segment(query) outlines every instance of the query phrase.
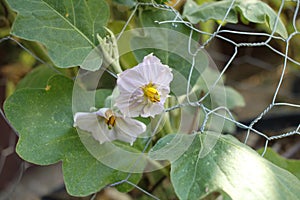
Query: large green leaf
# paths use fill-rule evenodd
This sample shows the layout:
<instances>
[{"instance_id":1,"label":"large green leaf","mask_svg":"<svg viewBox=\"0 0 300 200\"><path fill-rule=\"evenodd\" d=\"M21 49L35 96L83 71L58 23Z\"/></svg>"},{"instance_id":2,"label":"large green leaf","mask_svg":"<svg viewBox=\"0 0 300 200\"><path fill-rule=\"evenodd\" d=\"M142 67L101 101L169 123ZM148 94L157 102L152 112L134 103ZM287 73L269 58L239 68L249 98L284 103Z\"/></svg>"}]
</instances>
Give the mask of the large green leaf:
<instances>
[{"instance_id":1,"label":"large green leaf","mask_svg":"<svg viewBox=\"0 0 300 200\"><path fill-rule=\"evenodd\" d=\"M70 79L60 75L56 75L49 80L46 88L38 89L27 88L18 90L6 100L4 107L7 118L19 134L19 139L16 151L23 159L36 164L43 165L47 165L55 163L61 160L63 163L63 170L65 183L68 191L71 195L80 196L84 196L98 191L106 185L126 178L127 173L123 173L106 166L99 161L90 154L82 143L76 130L73 126L72 99L72 91L74 82ZM131 181L136 182L140 179L140 174L132 176Z\"/></svg>"},{"instance_id":2,"label":"large green leaf","mask_svg":"<svg viewBox=\"0 0 300 200\"><path fill-rule=\"evenodd\" d=\"M251 22L256 23L266 23L271 30L273 31L275 23L277 19L277 13L267 4L261 1L255 0L236 0L233 5L228 14L225 20L227 22L234 23L238 23L238 14L242 15L245 19ZM226 0L208 3L204 4L200 6L191 0L188 0L185 5L183 14L190 22L195 24L201 21L206 21L210 19L219 20L223 20L231 4L232 0ZM282 37L287 38L288 36L287 31L284 24L280 18L279 19L276 29L276 32L282 36Z\"/></svg>"},{"instance_id":3,"label":"large green leaf","mask_svg":"<svg viewBox=\"0 0 300 200\"><path fill-rule=\"evenodd\" d=\"M298 177L299 181L300 179L300 160L290 159L285 158L276 153L272 148L267 148L267 150L264 155L264 158L268 160L278 166L284 169L285 169L293 174ZM264 149L261 149L257 151L260 153L262 153Z\"/></svg>"},{"instance_id":4,"label":"large green leaf","mask_svg":"<svg viewBox=\"0 0 300 200\"><path fill-rule=\"evenodd\" d=\"M190 35L191 29L184 25L179 23L174 23L158 24L158 22L172 20L177 17L173 12L162 10L147 9L149 10L142 10L140 16L141 24L142 22L143 29L138 32L137 36L132 38L131 46L138 61L141 62L146 55L152 53L159 58L163 64L167 64L181 74L186 78L188 77L190 68L192 64L192 56L189 52L189 42L190 42L191 52L195 52L198 47L198 36L196 32L193 33L192 41L190 41ZM194 84L199 75L208 65L208 58L204 51L199 51L195 60L195 68L193 74L191 83Z\"/></svg>"},{"instance_id":5,"label":"large green leaf","mask_svg":"<svg viewBox=\"0 0 300 200\"><path fill-rule=\"evenodd\" d=\"M12 9L18 12L18 14L12 28L11 34L29 40L37 41L43 43L49 51L49 55L57 67L65 68L80 65L89 53L97 44L96 34L98 33L103 36L106 31L102 28L107 24L109 13L109 9L107 3L103 0L91 0L87 1L83 0L74 1L66 0L7 0Z\"/></svg>"},{"instance_id":6,"label":"large green leaf","mask_svg":"<svg viewBox=\"0 0 300 200\"><path fill-rule=\"evenodd\" d=\"M60 72L55 69L45 65L41 65L35 68L22 79L18 84L16 89L27 88L46 88L48 79L52 76L59 73Z\"/></svg>"},{"instance_id":7,"label":"large green leaf","mask_svg":"<svg viewBox=\"0 0 300 200\"><path fill-rule=\"evenodd\" d=\"M261 199L259 200L299 199L300 191L300 183L299 179L287 171L266 160L253 150L230 135L215 136L211 131L201 135L184 135L182 140L186 142L188 137L193 139L192 144L186 147L186 152L176 160L173 159L177 149L175 145L173 150L159 152L167 145L171 145L174 135L169 135L161 139L153 148L151 152L155 152L153 157L159 159L168 159L172 160L171 167L171 180L175 190L180 199L196 200L202 198L215 191L222 191L228 194L232 199L237 200L241 199L246 200ZM208 135L218 140L214 148L205 157L201 156L201 150L205 147L203 142ZM180 149L185 146L179 146Z\"/></svg>"}]
</instances>

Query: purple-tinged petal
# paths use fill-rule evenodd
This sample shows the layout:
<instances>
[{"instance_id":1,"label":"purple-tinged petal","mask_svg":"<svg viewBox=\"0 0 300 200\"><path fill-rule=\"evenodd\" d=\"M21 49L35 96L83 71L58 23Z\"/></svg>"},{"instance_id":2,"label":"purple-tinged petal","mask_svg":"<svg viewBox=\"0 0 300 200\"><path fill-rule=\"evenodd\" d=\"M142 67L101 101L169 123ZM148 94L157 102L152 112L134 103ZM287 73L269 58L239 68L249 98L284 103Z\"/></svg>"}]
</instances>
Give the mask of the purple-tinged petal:
<instances>
[{"instance_id":1,"label":"purple-tinged petal","mask_svg":"<svg viewBox=\"0 0 300 200\"><path fill-rule=\"evenodd\" d=\"M143 111L141 115L143 117L154 117L154 116L163 112L164 108L163 104L158 103L156 104L151 103L150 105L150 103L146 105L143 109Z\"/></svg>"},{"instance_id":2,"label":"purple-tinged petal","mask_svg":"<svg viewBox=\"0 0 300 200\"><path fill-rule=\"evenodd\" d=\"M119 90L119 95L116 99L116 103L115 104L125 116L131 117L142 116L148 116L155 117L153 116L162 113L164 108L163 105L170 91L170 87L169 85L173 78L172 70L167 65L163 65L159 59L152 54L148 54L150 55L144 57L143 62L132 68L125 71L120 74L117 81L117 85Z\"/></svg>"},{"instance_id":3,"label":"purple-tinged petal","mask_svg":"<svg viewBox=\"0 0 300 200\"><path fill-rule=\"evenodd\" d=\"M105 142L109 142L115 140L116 140L115 134L116 136L116 134L114 129L109 129L107 125L104 120L101 120L99 123L100 128L99 129L97 132L92 132L93 137L102 144Z\"/></svg>"},{"instance_id":4,"label":"purple-tinged petal","mask_svg":"<svg viewBox=\"0 0 300 200\"><path fill-rule=\"evenodd\" d=\"M124 93L126 94L121 93L116 99L115 104L125 116L130 117L135 117L139 116L140 112L140 111L146 104L145 98L142 92L139 92L135 94Z\"/></svg>"},{"instance_id":5,"label":"purple-tinged petal","mask_svg":"<svg viewBox=\"0 0 300 200\"><path fill-rule=\"evenodd\" d=\"M132 146L133 143L139 135L146 131L146 125L141 122L140 121L129 118L118 117L116 121L116 137L117 139L125 142L129 142Z\"/></svg>"},{"instance_id":6,"label":"purple-tinged petal","mask_svg":"<svg viewBox=\"0 0 300 200\"><path fill-rule=\"evenodd\" d=\"M109 111L109 108L103 108L99 109L99 110L95 112L98 116L100 116L104 118L107 118L105 114L108 109Z\"/></svg>"},{"instance_id":7,"label":"purple-tinged petal","mask_svg":"<svg viewBox=\"0 0 300 200\"><path fill-rule=\"evenodd\" d=\"M135 91L147 83L147 82L135 68L131 68L133 69L129 69L119 74L117 81L117 85L120 91L124 91L131 92L131 93Z\"/></svg>"},{"instance_id":8,"label":"purple-tinged petal","mask_svg":"<svg viewBox=\"0 0 300 200\"><path fill-rule=\"evenodd\" d=\"M91 113L85 112L77 112L74 117L74 127L78 127L80 129L91 133L95 140L99 141L100 143L101 144L107 141L111 141L115 139L114 135L113 133L106 130L107 129L108 129L105 123L105 122L104 118L100 119L96 113L96 112Z\"/></svg>"},{"instance_id":9,"label":"purple-tinged petal","mask_svg":"<svg viewBox=\"0 0 300 200\"><path fill-rule=\"evenodd\" d=\"M95 112L90 113L86 112L79 112L75 114L74 119L74 126L84 131L90 132L95 140L97 140L101 144L105 142L109 142L114 140L118 140L128 142L132 145L138 136L146 130L146 126L141 122L137 120L122 116L121 114L115 114L111 109L107 108L102 108ZM115 119L114 123L109 123L110 119Z\"/></svg>"}]
</instances>

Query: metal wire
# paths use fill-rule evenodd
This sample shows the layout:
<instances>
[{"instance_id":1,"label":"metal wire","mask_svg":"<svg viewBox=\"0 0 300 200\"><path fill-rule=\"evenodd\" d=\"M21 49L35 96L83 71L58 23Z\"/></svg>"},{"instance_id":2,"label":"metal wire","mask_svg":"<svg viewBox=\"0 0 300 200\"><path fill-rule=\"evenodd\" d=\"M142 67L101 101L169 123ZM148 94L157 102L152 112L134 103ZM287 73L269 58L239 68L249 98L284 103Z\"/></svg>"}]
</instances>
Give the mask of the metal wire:
<instances>
[{"instance_id":1,"label":"metal wire","mask_svg":"<svg viewBox=\"0 0 300 200\"><path fill-rule=\"evenodd\" d=\"M297 2L293 18L293 24L295 32L291 33L287 39L285 39L279 36L275 36L276 28L279 22L279 17L283 9L285 1L282 0L272 32L270 34L264 33L257 33L241 31L226 30L222 30L222 24L221 22L216 31L212 34L194 28L191 23L186 21L181 18L177 11L170 7L153 3L153 7L157 9L168 10L174 13L176 17L173 19L162 21L155 21L159 24L164 24L168 23L175 24L183 24L191 29L190 36L190 41L188 45L188 51L192 58L192 65L190 66L190 70L188 78L188 82L186 90L188 104L179 104L165 110L165 112L169 112L169 111L187 106L199 106L204 108L205 114L204 121L199 131L203 131L209 115L215 115L223 118L233 123L237 126L248 131L247 132L245 143L246 143L251 132L265 138L264 150L262 154L263 156L266 151L269 141L289 137L293 135L300 135L299 131L300 123L296 130L274 136L270 136L253 128L253 126L275 107L280 106L287 106L296 108L300 108L300 105L286 102L276 103L277 96L282 84L283 79L286 71L288 61L300 66L299 62L288 56L289 42L295 35L299 34L296 25L296 19L299 8L299 0ZM284 58L283 66L281 71L281 75L276 88L271 102L249 125L243 124L236 120L231 112L228 108L222 106L211 110L200 103L206 98L208 97L222 77L234 61L239 51L239 47L259 47L261 46L265 46ZM218 38L233 45L234 45L234 52L227 62L220 75L211 86L206 94L195 102L190 101L189 96L191 79L195 65L195 58L199 50L208 45L214 38ZM264 42L240 43L237 43L228 38L220 35L220 33L224 33L236 35L257 36L268 37ZM194 52L191 52L191 44L193 31L203 34L210 35L209 39ZM270 45L271 40L280 40L285 42L285 52L281 52ZM129 19L123 29L125 29L138 7L145 4L137 4ZM230 5L222 22L226 21L226 18L230 10L234 4L234 0L233 0ZM225 110L229 117L223 114L218 113L217 110ZM139 187L136 188L148 195L150 194L145 190ZM155 197L151 196L152 198L156 199Z\"/></svg>"}]
</instances>

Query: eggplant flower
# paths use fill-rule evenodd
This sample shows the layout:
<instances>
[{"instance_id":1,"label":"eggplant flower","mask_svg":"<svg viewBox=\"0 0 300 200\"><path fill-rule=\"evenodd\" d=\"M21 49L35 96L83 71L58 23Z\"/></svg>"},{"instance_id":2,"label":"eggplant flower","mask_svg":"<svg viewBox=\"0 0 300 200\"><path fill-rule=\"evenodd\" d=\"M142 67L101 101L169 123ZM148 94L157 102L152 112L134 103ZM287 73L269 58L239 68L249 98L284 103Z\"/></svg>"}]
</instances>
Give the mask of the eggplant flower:
<instances>
[{"instance_id":1,"label":"eggplant flower","mask_svg":"<svg viewBox=\"0 0 300 200\"><path fill-rule=\"evenodd\" d=\"M134 67L130 69L126 70L119 74L117 81L117 86L120 94L116 99L116 104L115 104L124 115L130 117L136 117L138 116L147 117L151 116L152 117L163 112L164 108L164 104L167 97L170 91L170 83L173 79L173 75L169 66L163 65L159 59L155 55L154 57L152 53L144 57L143 62Z\"/></svg>"},{"instance_id":2,"label":"eggplant flower","mask_svg":"<svg viewBox=\"0 0 300 200\"><path fill-rule=\"evenodd\" d=\"M130 143L132 145L138 136L146 130L146 125L141 122L137 120L122 116L121 114L115 113L109 108L102 108L95 112L77 112L74 117L74 127L78 127L80 129L91 133L95 140L99 141L101 144L105 142L109 142L114 140L118 140Z\"/></svg>"}]
</instances>

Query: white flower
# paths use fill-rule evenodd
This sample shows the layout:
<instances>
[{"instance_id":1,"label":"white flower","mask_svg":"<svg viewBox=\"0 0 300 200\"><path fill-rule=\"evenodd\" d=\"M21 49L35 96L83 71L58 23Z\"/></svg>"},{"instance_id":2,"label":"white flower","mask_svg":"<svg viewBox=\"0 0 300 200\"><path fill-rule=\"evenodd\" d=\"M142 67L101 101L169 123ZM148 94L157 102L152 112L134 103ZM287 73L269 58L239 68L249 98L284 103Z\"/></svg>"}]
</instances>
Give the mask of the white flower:
<instances>
[{"instance_id":1,"label":"white flower","mask_svg":"<svg viewBox=\"0 0 300 200\"><path fill-rule=\"evenodd\" d=\"M125 117L117 113L114 113L111 109L107 108L102 108L95 112L77 112L74 117L74 127L77 127L82 130L90 132L94 138L101 143L117 140L128 142L132 145L136 139L141 133L145 132L146 128L145 124L137 120Z\"/></svg>"},{"instance_id":2,"label":"white flower","mask_svg":"<svg viewBox=\"0 0 300 200\"><path fill-rule=\"evenodd\" d=\"M154 117L154 115L159 114L164 111L164 104L167 97L170 91L170 87L169 85L173 78L173 75L169 66L163 65L159 59L155 55L154 57L152 53L144 57L143 62L134 67L123 72L119 74L117 81L117 86L119 90L120 94L116 99L116 105L125 116L134 117L141 115L143 117Z\"/></svg>"}]
</instances>

